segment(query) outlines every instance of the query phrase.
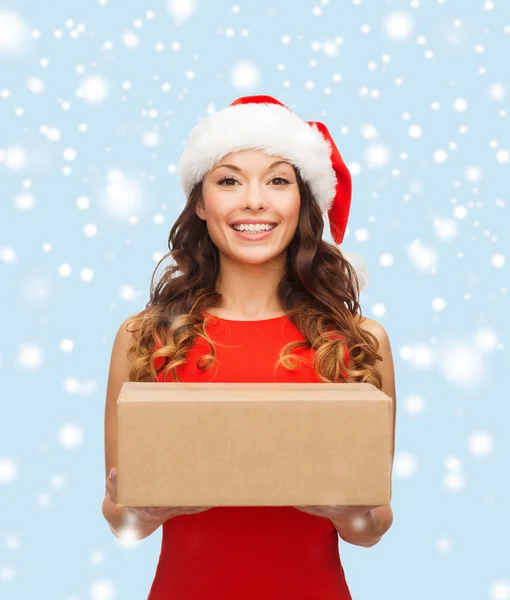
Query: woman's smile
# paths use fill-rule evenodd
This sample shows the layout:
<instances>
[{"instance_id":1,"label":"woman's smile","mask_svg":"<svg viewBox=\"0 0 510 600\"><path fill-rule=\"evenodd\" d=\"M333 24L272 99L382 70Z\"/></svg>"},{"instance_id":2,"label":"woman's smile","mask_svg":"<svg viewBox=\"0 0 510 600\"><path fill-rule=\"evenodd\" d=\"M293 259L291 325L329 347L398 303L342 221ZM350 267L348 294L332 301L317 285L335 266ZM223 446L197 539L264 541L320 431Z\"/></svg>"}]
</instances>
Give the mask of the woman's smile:
<instances>
[{"instance_id":1,"label":"woman's smile","mask_svg":"<svg viewBox=\"0 0 510 600\"><path fill-rule=\"evenodd\" d=\"M230 228L236 236L244 240L253 241L257 241L268 238L272 233L278 226L278 224L268 230L262 230L259 232L251 231L247 230L243 231L236 230L231 224Z\"/></svg>"}]
</instances>

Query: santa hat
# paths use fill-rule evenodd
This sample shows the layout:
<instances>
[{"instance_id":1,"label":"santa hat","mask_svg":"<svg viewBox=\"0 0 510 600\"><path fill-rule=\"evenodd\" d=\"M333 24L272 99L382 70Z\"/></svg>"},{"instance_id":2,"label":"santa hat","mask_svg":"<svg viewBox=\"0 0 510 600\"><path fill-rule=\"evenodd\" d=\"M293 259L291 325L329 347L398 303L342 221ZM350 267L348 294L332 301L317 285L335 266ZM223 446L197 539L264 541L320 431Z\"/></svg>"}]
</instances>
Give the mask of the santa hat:
<instances>
[{"instance_id":1,"label":"santa hat","mask_svg":"<svg viewBox=\"0 0 510 600\"><path fill-rule=\"evenodd\" d=\"M181 185L187 198L193 188L216 163L229 153L247 149L262 149L266 154L284 157L298 168L303 179L309 186L323 213L327 213L332 237L339 246L343 241L351 204L352 190L351 176L326 126L320 122L302 120L287 107L275 98L265 95L240 97L227 107L201 120L190 133L178 167ZM362 259L357 255L342 250L343 255L357 271L360 289L364 288L367 281L366 272Z\"/></svg>"}]
</instances>

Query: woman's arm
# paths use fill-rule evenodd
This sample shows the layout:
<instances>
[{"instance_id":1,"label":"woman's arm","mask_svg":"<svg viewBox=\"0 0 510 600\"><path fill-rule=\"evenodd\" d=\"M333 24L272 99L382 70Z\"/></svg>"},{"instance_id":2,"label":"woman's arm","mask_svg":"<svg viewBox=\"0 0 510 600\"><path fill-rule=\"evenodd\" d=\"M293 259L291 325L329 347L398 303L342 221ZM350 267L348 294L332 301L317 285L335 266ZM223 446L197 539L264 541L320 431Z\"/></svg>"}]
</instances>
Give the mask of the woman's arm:
<instances>
[{"instance_id":1,"label":"woman's arm","mask_svg":"<svg viewBox=\"0 0 510 600\"><path fill-rule=\"evenodd\" d=\"M393 431L392 454L392 464L394 459L395 447L396 401L396 394L394 366L390 342L387 332L376 320L365 318L360 323L361 327L375 336L379 344L378 354L381 356L381 360L377 360L375 366L382 378L382 387L381 391L391 398L393 402ZM368 547L375 545L389 529L393 522L393 512L390 505L381 506L371 510L371 514L364 529L360 530L355 527L356 522L334 524L340 536L343 540L353 544Z\"/></svg>"},{"instance_id":2,"label":"woman's arm","mask_svg":"<svg viewBox=\"0 0 510 600\"><path fill-rule=\"evenodd\" d=\"M393 430L392 453L392 464L393 464L395 449L395 438L396 416L397 409L396 400L396 390L394 365L391 346L388 334L382 325L375 320L364 317L359 324L361 328L375 336L378 342L379 346L377 353L381 356L381 360L377 359L374 367L380 373L382 381L382 386L381 391L392 399L393 411Z\"/></svg>"},{"instance_id":3,"label":"woman's arm","mask_svg":"<svg viewBox=\"0 0 510 600\"><path fill-rule=\"evenodd\" d=\"M115 337L111 355L107 385L105 408L104 433L105 467L105 479L107 478L111 468L117 466L117 400L123 383L129 381L129 364L127 354L128 350L134 343L132 333L127 331L128 317L120 326ZM116 506L112 501L107 490L102 503L102 513L116 537L134 539L143 539L151 534L160 526L162 522L152 520L148 522L143 521L127 507Z\"/></svg>"}]
</instances>

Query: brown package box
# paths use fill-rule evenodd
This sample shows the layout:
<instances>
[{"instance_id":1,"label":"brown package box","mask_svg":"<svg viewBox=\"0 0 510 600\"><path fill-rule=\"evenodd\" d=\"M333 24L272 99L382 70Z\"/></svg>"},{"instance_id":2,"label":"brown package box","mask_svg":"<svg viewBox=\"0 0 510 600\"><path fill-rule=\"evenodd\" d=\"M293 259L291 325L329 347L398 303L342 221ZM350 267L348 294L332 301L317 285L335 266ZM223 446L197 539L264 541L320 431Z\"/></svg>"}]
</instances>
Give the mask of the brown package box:
<instances>
[{"instance_id":1,"label":"brown package box","mask_svg":"<svg viewBox=\"0 0 510 600\"><path fill-rule=\"evenodd\" d=\"M117 400L118 436L118 503L127 506L294 506L317 505L381 505L390 503L392 490L393 414L392 399L369 383L237 383L125 382Z\"/></svg>"}]
</instances>

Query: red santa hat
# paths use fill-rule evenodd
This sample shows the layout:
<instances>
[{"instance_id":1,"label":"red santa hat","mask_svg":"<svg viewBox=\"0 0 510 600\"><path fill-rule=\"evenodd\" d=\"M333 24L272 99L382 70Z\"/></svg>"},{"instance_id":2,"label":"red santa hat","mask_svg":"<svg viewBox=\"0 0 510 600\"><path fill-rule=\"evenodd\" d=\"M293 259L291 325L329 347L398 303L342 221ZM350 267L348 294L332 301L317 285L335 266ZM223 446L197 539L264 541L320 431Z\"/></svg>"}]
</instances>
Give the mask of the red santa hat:
<instances>
[{"instance_id":1,"label":"red santa hat","mask_svg":"<svg viewBox=\"0 0 510 600\"><path fill-rule=\"evenodd\" d=\"M277 99L266 95L240 97L227 107L201 120L190 133L178 167L178 172L182 187L187 198L193 188L216 163L229 153L247 149L259 149L270 155L283 156L298 168L303 179L309 186L323 213L327 213L332 237L335 243L339 245L343 242L351 204L352 192L352 181L351 176L327 128L322 122L304 121ZM367 279L363 262L359 256L342 250L342 254L354 267L357 272L361 290L365 286Z\"/></svg>"}]
</instances>

